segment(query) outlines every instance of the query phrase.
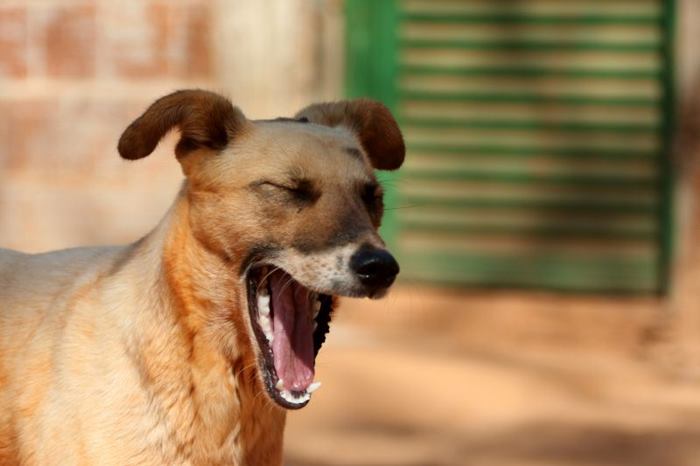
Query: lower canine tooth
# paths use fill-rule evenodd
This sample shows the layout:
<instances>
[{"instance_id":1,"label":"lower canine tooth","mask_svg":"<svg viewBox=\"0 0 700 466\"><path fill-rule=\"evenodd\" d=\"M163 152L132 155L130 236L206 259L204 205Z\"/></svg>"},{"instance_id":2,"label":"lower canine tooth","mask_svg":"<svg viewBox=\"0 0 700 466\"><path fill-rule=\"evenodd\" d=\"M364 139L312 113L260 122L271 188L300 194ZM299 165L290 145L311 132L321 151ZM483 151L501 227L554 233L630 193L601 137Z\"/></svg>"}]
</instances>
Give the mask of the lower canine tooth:
<instances>
[{"instance_id":1,"label":"lower canine tooth","mask_svg":"<svg viewBox=\"0 0 700 466\"><path fill-rule=\"evenodd\" d=\"M279 378L275 386L276 389L281 391L282 389L283 391L284 387L283 380Z\"/></svg>"},{"instance_id":2,"label":"lower canine tooth","mask_svg":"<svg viewBox=\"0 0 700 466\"><path fill-rule=\"evenodd\" d=\"M310 384L308 388L307 387L306 392L310 394L316 391L321 386L321 382L315 382L311 384Z\"/></svg>"}]
</instances>

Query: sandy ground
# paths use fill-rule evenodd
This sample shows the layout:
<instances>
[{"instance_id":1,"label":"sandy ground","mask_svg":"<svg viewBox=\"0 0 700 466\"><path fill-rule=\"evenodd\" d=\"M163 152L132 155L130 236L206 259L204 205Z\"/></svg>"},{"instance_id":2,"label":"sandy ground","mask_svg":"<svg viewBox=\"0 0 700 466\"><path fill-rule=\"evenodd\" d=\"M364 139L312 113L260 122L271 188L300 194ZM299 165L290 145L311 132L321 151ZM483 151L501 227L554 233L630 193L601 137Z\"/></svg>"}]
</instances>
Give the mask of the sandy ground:
<instances>
[{"instance_id":1,"label":"sandy ground","mask_svg":"<svg viewBox=\"0 0 700 466\"><path fill-rule=\"evenodd\" d=\"M616 466L700 466L700 376L688 370L666 329L670 316L664 305L652 299L561 296L535 293L491 292L472 293L402 286L382 302L345 300L338 311L328 340L317 362L317 379L324 383L307 408L289 414L286 438L287 465L294 466L335 465Z\"/></svg>"}]
</instances>

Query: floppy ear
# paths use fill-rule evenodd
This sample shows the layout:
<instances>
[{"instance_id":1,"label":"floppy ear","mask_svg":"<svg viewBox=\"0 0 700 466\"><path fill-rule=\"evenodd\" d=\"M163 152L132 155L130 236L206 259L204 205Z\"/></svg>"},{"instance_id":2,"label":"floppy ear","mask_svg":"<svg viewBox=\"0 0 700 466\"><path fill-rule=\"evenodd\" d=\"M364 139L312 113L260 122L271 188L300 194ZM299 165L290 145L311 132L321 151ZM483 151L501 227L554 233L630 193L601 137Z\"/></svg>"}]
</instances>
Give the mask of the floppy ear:
<instances>
[{"instance_id":1,"label":"floppy ear","mask_svg":"<svg viewBox=\"0 0 700 466\"><path fill-rule=\"evenodd\" d=\"M387 107L379 102L367 99L358 99L356 100L313 104L296 113L296 119L305 118L311 122L328 126L345 126L356 134L367 154L374 168L385 170L394 170L401 166L405 157L405 147L402 135L397 123Z\"/></svg>"},{"instance_id":2,"label":"floppy ear","mask_svg":"<svg viewBox=\"0 0 700 466\"><path fill-rule=\"evenodd\" d=\"M156 101L138 118L127 127L120 138L118 145L118 151L123 158L133 160L145 157L153 151L162 137L174 126L180 127L181 137L175 149L176 156L179 158L198 148L208 148L214 150L221 150L228 144L229 140L245 126L247 120L240 110L236 108L225 98L215 93L202 90L180 90L161 98Z\"/></svg>"}]
</instances>

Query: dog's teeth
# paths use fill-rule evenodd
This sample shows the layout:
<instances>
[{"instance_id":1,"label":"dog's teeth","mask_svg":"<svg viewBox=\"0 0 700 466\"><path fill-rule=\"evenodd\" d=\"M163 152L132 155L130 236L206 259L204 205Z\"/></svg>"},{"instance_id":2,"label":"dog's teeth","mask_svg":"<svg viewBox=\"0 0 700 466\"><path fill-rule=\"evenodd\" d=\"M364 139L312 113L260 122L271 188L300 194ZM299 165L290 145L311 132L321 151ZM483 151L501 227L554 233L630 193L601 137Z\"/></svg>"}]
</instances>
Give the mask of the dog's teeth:
<instances>
[{"instance_id":1,"label":"dog's teeth","mask_svg":"<svg viewBox=\"0 0 700 466\"><path fill-rule=\"evenodd\" d=\"M315 319L320 311L321 307L321 303L317 298L314 302L313 306L314 311L313 318Z\"/></svg>"},{"instance_id":2,"label":"dog's teeth","mask_svg":"<svg viewBox=\"0 0 700 466\"><path fill-rule=\"evenodd\" d=\"M310 399L310 394L307 392L302 393L304 394L298 396L293 394L287 390L283 390L279 392L283 399L291 404L302 404Z\"/></svg>"},{"instance_id":3,"label":"dog's teeth","mask_svg":"<svg viewBox=\"0 0 700 466\"><path fill-rule=\"evenodd\" d=\"M314 392L320 388L321 384L321 382L313 382L313 383L309 385L310 386L306 389L306 393L310 394Z\"/></svg>"},{"instance_id":4,"label":"dog's teeth","mask_svg":"<svg viewBox=\"0 0 700 466\"><path fill-rule=\"evenodd\" d=\"M272 328L272 322L270 316L270 297L266 296L258 295L258 322L266 338L270 342L272 342L274 336Z\"/></svg>"},{"instance_id":5,"label":"dog's teeth","mask_svg":"<svg viewBox=\"0 0 700 466\"><path fill-rule=\"evenodd\" d=\"M284 390L284 386L283 381L282 379L278 379L277 384L276 382L275 388L280 391L282 391Z\"/></svg>"},{"instance_id":6,"label":"dog's teeth","mask_svg":"<svg viewBox=\"0 0 700 466\"><path fill-rule=\"evenodd\" d=\"M274 332L273 334L271 319L267 316L260 316L259 323L262 330L265 336L269 343L272 343L274 339Z\"/></svg>"},{"instance_id":7,"label":"dog's teeth","mask_svg":"<svg viewBox=\"0 0 700 466\"><path fill-rule=\"evenodd\" d=\"M269 316L270 312L270 296L268 295L259 294L258 297L258 311L261 315L265 315Z\"/></svg>"},{"instance_id":8,"label":"dog's teeth","mask_svg":"<svg viewBox=\"0 0 700 466\"><path fill-rule=\"evenodd\" d=\"M263 332L267 340L271 343L274 338L274 334L272 328L272 324L269 315L261 315L258 321Z\"/></svg>"},{"instance_id":9,"label":"dog's teeth","mask_svg":"<svg viewBox=\"0 0 700 466\"><path fill-rule=\"evenodd\" d=\"M313 331L317 331L316 330L318 326L318 324L315 320L313 323Z\"/></svg>"}]
</instances>

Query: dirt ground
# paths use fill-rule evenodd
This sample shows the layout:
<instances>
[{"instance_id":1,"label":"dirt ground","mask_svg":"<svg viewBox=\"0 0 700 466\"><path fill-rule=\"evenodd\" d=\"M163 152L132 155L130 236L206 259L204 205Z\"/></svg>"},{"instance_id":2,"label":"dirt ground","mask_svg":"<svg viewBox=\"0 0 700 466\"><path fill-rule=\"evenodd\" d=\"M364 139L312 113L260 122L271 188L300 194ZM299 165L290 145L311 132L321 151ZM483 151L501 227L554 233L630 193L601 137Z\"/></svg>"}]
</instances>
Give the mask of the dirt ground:
<instances>
[{"instance_id":1,"label":"dirt ground","mask_svg":"<svg viewBox=\"0 0 700 466\"><path fill-rule=\"evenodd\" d=\"M700 375L687 364L668 324L673 317L665 304L650 298L608 298L553 295L529 292L464 292L403 286L381 301L344 300L337 313L328 340L317 361L317 379L324 384L305 409L289 414L285 443L288 466L342 465L589 466L700 466Z\"/></svg>"}]
</instances>

